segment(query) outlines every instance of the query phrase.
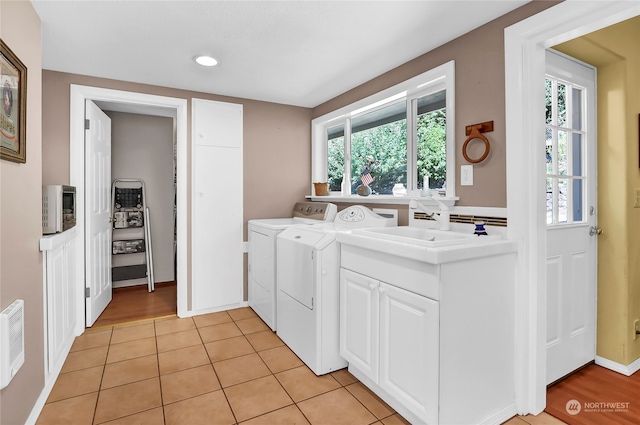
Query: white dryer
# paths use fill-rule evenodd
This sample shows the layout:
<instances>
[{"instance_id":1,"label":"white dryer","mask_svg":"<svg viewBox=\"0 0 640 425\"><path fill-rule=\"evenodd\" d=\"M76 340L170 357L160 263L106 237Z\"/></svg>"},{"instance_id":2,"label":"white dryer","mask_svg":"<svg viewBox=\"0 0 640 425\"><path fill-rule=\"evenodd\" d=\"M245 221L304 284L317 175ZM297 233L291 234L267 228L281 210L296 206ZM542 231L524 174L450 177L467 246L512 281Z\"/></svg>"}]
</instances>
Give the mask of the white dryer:
<instances>
[{"instance_id":1,"label":"white dryer","mask_svg":"<svg viewBox=\"0 0 640 425\"><path fill-rule=\"evenodd\" d=\"M291 226L281 232L277 238L277 267L278 279L277 302L277 334L317 376L346 367L347 363L339 354L339 290L340 246L336 239L337 232L348 231L354 228L379 227L396 225L396 221L376 214L366 207L355 204L338 213L333 223L320 224L308 226Z\"/></svg>"},{"instance_id":2,"label":"white dryer","mask_svg":"<svg viewBox=\"0 0 640 425\"><path fill-rule=\"evenodd\" d=\"M313 224L333 221L337 211L336 205L329 203L307 202L295 203L291 218L253 219L248 221L248 239L249 243L248 260L248 304L272 330L276 331L276 290L277 286L276 263L276 238L279 233L292 225Z\"/></svg>"}]
</instances>

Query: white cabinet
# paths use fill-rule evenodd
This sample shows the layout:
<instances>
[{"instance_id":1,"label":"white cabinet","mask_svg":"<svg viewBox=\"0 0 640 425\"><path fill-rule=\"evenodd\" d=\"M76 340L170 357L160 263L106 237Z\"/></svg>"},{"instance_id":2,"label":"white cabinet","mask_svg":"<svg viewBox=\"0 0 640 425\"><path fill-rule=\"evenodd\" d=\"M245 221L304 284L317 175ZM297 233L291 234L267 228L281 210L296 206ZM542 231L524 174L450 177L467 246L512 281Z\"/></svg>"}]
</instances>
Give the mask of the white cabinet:
<instances>
[{"instance_id":1,"label":"white cabinet","mask_svg":"<svg viewBox=\"0 0 640 425\"><path fill-rule=\"evenodd\" d=\"M346 361L355 366L363 373L376 383L378 383L379 345L379 297L378 290L379 282L366 276L341 268L340 277L340 354Z\"/></svg>"},{"instance_id":2,"label":"white cabinet","mask_svg":"<svg viewBox=\"0 0 640 425\"><path fill-rule=\"evenodd\" d=\"M397 399L418 416L435 424L438 414L438 313L439 306L438 302L343 268L341 274L341 336L340 343L341 356L391 396Z\"/></svg>"},{"instance_id":3,"label":"white cabinet","mask_svg":"<svg viewBox=\"0 0 640 425\"><path fill-rule=\"evenodd\" d=\"M60 370L69 351L75 337L76 315L76 293L77 293L74 264L77 229L73 228L65 232L50 236L43 237L40 241L40 248L44 253L44 282L46 298L44 306L46 314L45 330L46 328L45 343L47 356L46 361L46 376L55 375Z\"/></svg>"},{"instance_id":4,"label":"white cabinet","mask_svg":"<svg viewBox=\"0 0 640 425\"><path fill-rule=\"evenodd\" d=\"M380 370L379 385L392 396L403 401L408 408L429 422L436 422L438 415L439 351L439 302L384 283L380 283Z\"/></svg>"},{"instance_id":5,"label":"white cabinet","mask_svg":"<svg viewBox=\"0 0 640 425\"><path fill-rule=\"evenodd\" d=\"M494 245L485 248L486 256L436 264L410 259L343 242L341 246L340 309L340 353L349 364L350 372L413 424L495 424L504 422L516 414L514 391L514 295L513 280L515 255L512 249L497 250Z\"/></svg>"},{"instance_id":6,"label":"white cabinet","mask_svg":"<svg viewBox=\"0 0 640 425\"><path fill-rule=\"evenodd\" d=\"M192 131L194 143L192 150L193 191L192 195L192 261L192 279L191 302L195 315L240 306L243 300L243 158L242 150L243 132L243 105L197 99L192 100L193 127Z\"/></svg>"}]
</instances>

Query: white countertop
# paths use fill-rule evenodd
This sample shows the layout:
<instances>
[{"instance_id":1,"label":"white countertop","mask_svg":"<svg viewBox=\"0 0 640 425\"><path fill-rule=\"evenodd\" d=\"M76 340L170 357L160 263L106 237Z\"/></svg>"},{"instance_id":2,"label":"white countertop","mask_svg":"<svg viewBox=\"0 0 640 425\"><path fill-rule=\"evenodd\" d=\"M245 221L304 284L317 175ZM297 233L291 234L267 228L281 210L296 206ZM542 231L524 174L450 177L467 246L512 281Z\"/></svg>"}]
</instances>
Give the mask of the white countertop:
<instances>
[{"instance_id":1,"label":"white countertop","mask_svg":"<svg viewBox=\"0 0 640 425\"><path fill-rule=\"evenodd\" d=\"M40 251L48 251L56 248L63 244L72 239L76 236L78 232L76 226L63 232L49 235L43 235L40 239L39 246L40 244Z\"/></svg>"},{"instance_id":2,"label":"white countertop","mask_svg":"<svg viewBox=\"0 0 640 425\"><path fill-rule=\"evenodd\" d=\"M407 259L434 264L450 263L475 258L492 256L516 252L517 246L515 241L500 239L483 240L480 238L472 243L460 245L437 247L427 247L414 244L395 241L349 233L339 233L336 240L340 243Z\"/></svg>"}]
</instances>

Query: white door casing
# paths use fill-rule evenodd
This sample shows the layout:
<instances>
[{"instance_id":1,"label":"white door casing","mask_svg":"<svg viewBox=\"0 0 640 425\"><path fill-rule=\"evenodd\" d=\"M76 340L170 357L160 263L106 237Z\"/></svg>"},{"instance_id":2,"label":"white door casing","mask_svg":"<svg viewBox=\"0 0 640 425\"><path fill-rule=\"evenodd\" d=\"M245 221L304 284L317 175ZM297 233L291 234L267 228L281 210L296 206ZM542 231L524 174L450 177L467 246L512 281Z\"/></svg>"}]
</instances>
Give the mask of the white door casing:
<instances>
[{"instance_id":1,"label":"white door casing","mask_svg":"<svg viewBox=\"0 0 640 425\"><path fill-rule=\"evenodd\" d=\"M76 214L77 227L81 234L77 239L78 246L75 251L74 274L77 278L77 295L78 317L85 317L85 281L84 277L85 259L84 235L85 225L84 205L85 171L85 145L84 140L85 100L93 100L123 105L133 111L150 115L168 116L167 111L173 111L176 122L177 168L177 306L179 318L191 315L188 299L187 278L187 196L188 188L187 165L187 100L183 99L79 85L70 85L70 184L77 188L76 200L78 207ZM77 321L75 335L80 335L85 329L85 321Z\"/></svg>"},{"instance_id":2,"label":"white door casing","mask_svg":"<svg viewBox=\"0 0 640 425\"><path fill-rule=\"evenodd\" d=\"M540 207L545 202L544 177L544 147L539 141L544 139L544 95L545 49L555 45L636 16L640 15L640 3L625 1L595 2L564 1L505 29L505 111L507 158L508 237L518 243L518 257L515 276L516 328L516 409L519 414L537 414L543 411L546 403L546 234L545 211Z\"/></svg>"},{"instance_id":3,"label":"white door casing","mask_svg":"<svg viewBox=\"0 0 640 425\"><path fill-rule=\"evenodd\" d=\"M110 203L111 185L111 120L94 102L86 100L86 118L89 128L85 130L85 164L86 168L85 193L85 247L86 251L85 260L85 284L87 289L86 306L86 326L92 326L98 317L104 310L112 298L111 263L111 207Z\"/></svg>"},{"instance_id":4,"label":"white door casing","mask_svg":"<svg viewBox=\"0 0 640 425\"><path fill-rule=\"evenodd\" d=\"M551 383L595 359L597 262L597 233L592 231L596 225L596 105L595 98L596 72L594 68L559 53L547 50L546 61L548 100L546 129L547 161L547 336L547 383Z\"/></svg>"}]
</instances>

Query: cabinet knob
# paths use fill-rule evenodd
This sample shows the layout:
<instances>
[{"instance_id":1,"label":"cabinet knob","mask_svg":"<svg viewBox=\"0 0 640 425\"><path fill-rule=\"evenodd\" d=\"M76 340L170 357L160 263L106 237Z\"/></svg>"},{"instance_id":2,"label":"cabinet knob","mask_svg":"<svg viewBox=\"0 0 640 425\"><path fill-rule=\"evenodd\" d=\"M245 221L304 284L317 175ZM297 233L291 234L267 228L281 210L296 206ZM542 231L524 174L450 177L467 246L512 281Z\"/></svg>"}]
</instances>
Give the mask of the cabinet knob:
<instances>
[{"instance_id":1,"label":"cabinet knob","mask_svg":"<svg viewBox=\"0 0 640 425\"><path fill-rule=\"evenodd\" d=\"M376 285L375 282L370 282L369 284L369 288L373 290L374 289Z\"/></svg>"},{"instance_id":2,"label":"cabinet knob","mask_svg":"<svg viewBox=\"0 0 640 425\"><path fill-rule=\"evenodd\" d=\"M381 286L380 287L379 285L378 290L381 295L384 291L384 288Z\"/></svg>"}]
</instances>

